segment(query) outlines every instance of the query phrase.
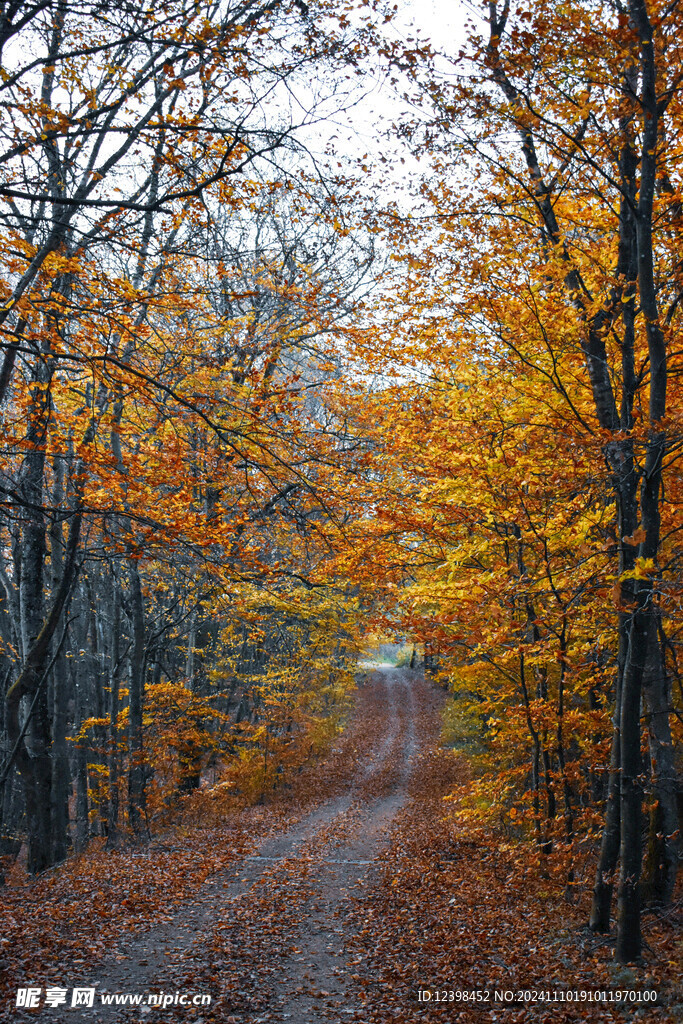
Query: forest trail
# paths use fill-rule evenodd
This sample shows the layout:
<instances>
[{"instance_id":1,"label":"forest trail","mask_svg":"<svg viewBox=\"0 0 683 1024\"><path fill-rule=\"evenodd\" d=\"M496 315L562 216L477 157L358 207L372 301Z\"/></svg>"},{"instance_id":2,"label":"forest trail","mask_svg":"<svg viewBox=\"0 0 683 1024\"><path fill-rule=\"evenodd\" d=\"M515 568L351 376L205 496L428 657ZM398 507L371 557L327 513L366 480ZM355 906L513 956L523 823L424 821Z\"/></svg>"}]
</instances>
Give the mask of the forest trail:
<instances>
[{"instance_id":1,"label":"forest trail","mask_svg":"<svg viewBox=\"0 0 683 1024\"><path fill-rule=\"evenodd\" d=\"M97 1024L396 1024L468 1023L543 1024L575 1021L626 1024L642 1019L639 1003L608 1006L565 1002L496 1006L493 993L541 987L547 991L635 987L660 991L662 1000L645 1011L648 1024L679 1021L683 993L671 974L676 938L673 926L661 930L649 963L627 974L615 968L609 939L593 936L585 929L585 904L568 905L561 888L528 873L503 835L462 823L444 796L469 792L468 763L441 744L443 691L415 671L378 668L358 690L353 715L326 758L312 764L262 806L232 809L215 825L182 826L154 840L147 851L101 852L74 859L52 876L6 890L6 906L0 909L0 960L5 956L8 1019L14 1023L88 1021ZM67 1005L30 1010L14 1006L17 985L70 987ZM489 993L483 1003L424 1001L419 992ZM149 1005L162 992L168 999L211 996L211 1005ZM73 986L94 991L92 1007L70 1008ZM138 1005L102 1005L105 995L141 997Z\"/></svg>"},{"instance_id":2,"label":"forest trail","mask_svg":"<svg viewBox=\"0 0 683 1024\"><path fill-rule=\"evenodd\" d=\"M293 824L240 860L233 872L208 878L200 890L165 923L119 944L115 955L105 958L86 983L98 989L93 1008L49 1012L50 1020L88 1019L99 1022L160 1020L284 1022L295 1024L351 1019L357 1009L351 989L358 977L358 964L349 944L355 926L350 924L351 905L385 846L396 814L405 803L416 747L415 687L425 686L419 676L407 670L387 667L375 670L360 696L355 726L371 739L340 793L320 803ZM212 993L212 1007L129 1008L98 1005L100 993Z\"/></svg>"}]
</instances>

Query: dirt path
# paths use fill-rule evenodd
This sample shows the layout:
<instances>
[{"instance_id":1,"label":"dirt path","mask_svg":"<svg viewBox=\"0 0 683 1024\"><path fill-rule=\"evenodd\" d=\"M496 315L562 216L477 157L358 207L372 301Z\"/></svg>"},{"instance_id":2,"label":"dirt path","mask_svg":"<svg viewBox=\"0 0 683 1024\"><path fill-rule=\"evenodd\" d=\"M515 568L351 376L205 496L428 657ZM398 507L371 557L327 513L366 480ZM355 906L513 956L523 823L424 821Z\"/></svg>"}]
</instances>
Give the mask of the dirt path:
<instances>
[{"instance_id":1,"label":"dirt path","mask_svg":"<svg viewBox=\"0 0 683 1024\"><path fill-rule=\"evenodd\" d=\"M288 790L265 806L225 815L220 824L197 826L189 838L179 829L146 855L96 856L54 875L54 887L39 880L14 893L14 908L28 892L36 927L27 913L15 922L11 940L0 929L0 949L11 947L10 1012L0 1020L110 1024L398 1024L537 1024L593 1021L632 1024L641 1019L673 1024L683 1004L676 958L677 933L673 921L647 933L658 944L642 967L616 970L609 941L585 929L587 887L582 905L567 904L562 886L525 869L518 850L504 835L453 813L453 802L469 792L469 764L440 745L443 693L414 672L378 669L359 691L355 716L328 758L297 776ZM657 1007L574 1003L570 1000L499 1006L494 993L652 988L662 995ZM93 1008L15 1009L16 985L84 987L93 991ZM141 998L137 1006L101 1003L105 995ZM424 993L448 993L448 1001L423 999ZM189 999L210 995L211 1005L191 1005ZM167 1005L151 1005L150 997L162 994ZM141 886L149 887L149 907L141 899ZM72 937L64 936L65 923L74 920ZM479 1005L472 993L490 993ZM3 919L20 918L16 908ZM459 1003L450 991L468 996Z\"/></svg>"},{"instance_id":2,"label":"dirt path","mask_svg":"<svg viewBox=\"0 0 683 1024\"><path fill-rule=\"evenodd\" d=\"M406 799L415 750L415 687L424 685L417 675L405 670L387 668L375 671L360 695L358 711L363 748L355 773L340 793L311 810L296 823L241 860L235 872L207 879L201 890L166 923L122 942L82 986L97 988L95 1006L83 1010L62 1008L43 1011L53 1021L88 1019L99 1022L183 1021L264 1022L299 1024L350 1019L358 1008L352 995L359 968L348 946L354 930L349 923L352 901L362 890L387 842L390 826ZM127 1007L101 1005L101 993L163 994L212 995L212 1006Z\"/></svg>"}]
</instances>

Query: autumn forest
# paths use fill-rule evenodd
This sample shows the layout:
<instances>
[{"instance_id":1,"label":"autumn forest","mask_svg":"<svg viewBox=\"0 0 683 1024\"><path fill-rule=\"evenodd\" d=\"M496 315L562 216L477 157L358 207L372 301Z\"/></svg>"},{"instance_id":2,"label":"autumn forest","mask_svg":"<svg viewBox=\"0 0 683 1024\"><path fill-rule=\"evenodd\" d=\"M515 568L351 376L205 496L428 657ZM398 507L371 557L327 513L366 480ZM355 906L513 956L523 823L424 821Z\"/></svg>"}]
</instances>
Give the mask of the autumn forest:
<instances>
[{"instance_id":1,"label":"autumn forest","mask_svg":"<svg viewBox=\"0 0 683 1024\"><path fill-rule=\"evenodd\" d=\"M680 867L683 789L683 5L677 0L507 0L457 5L316 0L1 0L0 26L0 1019L386 1024L390 1021L675 1021L683 1010ZM109 993L145 993L142 1001L105 1001Z\"/></svg>"}]
</instances>

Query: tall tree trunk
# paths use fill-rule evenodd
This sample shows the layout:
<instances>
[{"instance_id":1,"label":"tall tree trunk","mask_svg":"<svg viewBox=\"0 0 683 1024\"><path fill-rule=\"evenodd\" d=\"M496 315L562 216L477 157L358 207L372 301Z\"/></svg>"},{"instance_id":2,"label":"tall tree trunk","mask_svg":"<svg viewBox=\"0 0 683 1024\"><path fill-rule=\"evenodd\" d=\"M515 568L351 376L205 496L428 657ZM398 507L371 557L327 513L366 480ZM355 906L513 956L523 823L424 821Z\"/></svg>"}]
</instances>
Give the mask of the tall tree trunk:
<instances>
[{"instance_id":1,"label":"tall tree trunk","mask_svg":"<svg viewBox=\"0 0 683 1024\"><path fill-rule=\"evenodd\" d=\"M639 556L645 565L656 565L660 542L660 501L663 461L667 447L666 433L662 425L667 405L667 353L658 308L653 240L653 213L659 141L659 125L663 110L658 95L658 71L654 33L645 0L629 0L628 9L639 41L641 87L639 99L642 115L642 127L640 188L636 216L638 291L647 339L650 373L648 413L649 429L640 496L641 525L646 535L639 548ZM616 954L620 962L629 962L640 957L642 944L640 929L641 814L640 753L640 707L642 683L651 631L656 624L654 573L647 569L648 579L638 581L630 639L629 657L622 687L621 744L622 770L621 814L622 818L621 863Z\"/></svg>"},{"instance_id":2,"label":"tall tree trunk","mask_svg":"<svg viewBox=\"0 0 683 1024\"><path fill-rule=\"evenodd\" d=\"M83 742L77 742L75 753L76 807L75 838L74 846L77 853L82 853L87 847L89 840L89 824L90 808L88 778L88 765L87 748ZM76 722L78 726L88 717L88 709L86 705L83 681L80 677L80 672L77 667L76 672L78 677L74 681L76 712Z\"/></svg>"},{"instance_id":3,"label":"tall tree trunk","mask_svg":"<svg viewBox=\"0 0 683 1024\"><path fill-rule=\"evenodd\" d=\"M52 857L53 863L58 863L66 859L69 840L69 800L71 780L67 741L69 719L68 710L69 689L67 672L63 654L58 652L54 668L52 744Z\"/></svg>"},{"instance_id":4,"label":"tall tree trunk","mask_svg":"<svg viewBox=\"0 0 683 1024\"><path fill-rule=\"evenodd\" d=\"M610 917L615 875L618 861L621 829L621 692L623 672L628 651L628 617L620 613L618 666L614 707L612 738L603 830L593 892L589 926L592 931L607 934L610 930Z\"/></svg>"},{"instance_id":5,"label":"tall tree trunk","mask_svg":"<svg viewBox=\"0 0 683 1024\"><path fill-rule=\"evenodd\" d=\"M653 620L648 641L648 650L643 681L643 694L648 730L653 801L651 808L643 893L645 900L657 906L665 906L671 902L675 887L680 856L680 839L678 815L678 781L670 723L670 688L660 640L661 622L655 631Z\"/></svg>"},{"instance_id":6,"label":"tall tree trunk","mask_svg":"<svg viewBox=\"0 0 683 1024\"><path fill-rule=\"evenodd\" d=\"M50 734L46 692L47 660L49 651L77 573L76 558L80 534L81 514L79 510L74 516L70 528L61 580L57 592L53 596L51 609L34 640L26 631L27 651L20 674L8 692L6 701L8 738L23 778L26 809L29 871L36 873L52 864L51 821L51 781ZM30 740L25 737L37 708L39 716L37 725ZM21 722L21 704L25 697L27 721ZM36 750L36 736L40 744Z\"/></svg>"},{"instance_id":7,"label":"tall tree trunk","mask_svg":"<svg viewBox=\"0 0 683 1024\"><path fill-rule=\"evenodd\" d=\"M621 771L620 817L621 821L620 852L620 871L618 895L617 956L620 961L629 962L638 958L642 950L639 885L642 855L641 828L643 790L641 781L642 767L640 748L640 719L641 687L647 649L649 618L647 610L641 607L633 614L629 642L629 653L622 684L621 717L621 741L620 745Z\"/></svg>"},{"instance_id":8,"label":"tall tree trunk","mask_svg":"<svg viewBox=\"0 0 683 1024\"><path fill-rule=\"evenodd\" d=\"M109 797L107 823L107 848L112 850L118 843L119 821L119 737L118 724L119 702L120 657L121 605L121 595L119 582L112 568L111 578L112 588L112 619L110 645L110 716L109 741L110 745L109 758Z\"/></svg>"},{"instance_id":9,"label":"tall tree trunk","mask_svg":"<svg viewBox=\"0 0 683 1024\"><path fill-rule=\"evenodd\" d=\"M129 558L130 589L129 593L133 634L132 650L130 660L129 723L129 769L128 790L129 818L131 829L136 836L143 836L147 831L145 816L145 773L143 739L143 713L145 662L145 629L143 597L139 573L135 559Z\"/></svg>"},{"instance_id":10,"label":"tall tree trunk","mask_svg":"<svg viewBox=\"0 0 683 1024\"><path fill-rule=\"evenodd\" d=\"M52 841L52 862L58 863L66 859L69 841L69 798L71 781L67 741L69 718L68 708L69 694L67 667L63 652L55 651L55 663L53 673L52 698L52 795L51 821ZM61 523L55 520L50 531L50 559L53 593L57 592L64 567L64 548ZM58 508L64 500L64 464L62 458L56 458L54 462L55 482L53 503Z\"/></svg>"},{"instance_id":11,"label":"tall tree trunk","mask_svg":"<svg viewBox=\"0 0 683 1024\"><path fill-rule=\"evenodd\" d=\"M20 586L21 630L24 652L32 651L43 624L46 545L43 488L45 457L43 449L47 412L39 398L30 420L27 439L31 447L25 458L21 492L25 505L25 520L22 532L22 576ZM28 838L28 870L35 874L51 865L51 785L52 775L50 754L51 731L46 680L42 679L48 647L37 665L29 692L25 696L25 714L31 716L24 742L19 751L19 766L24 780Z\"/></svg>"}]
</instances>

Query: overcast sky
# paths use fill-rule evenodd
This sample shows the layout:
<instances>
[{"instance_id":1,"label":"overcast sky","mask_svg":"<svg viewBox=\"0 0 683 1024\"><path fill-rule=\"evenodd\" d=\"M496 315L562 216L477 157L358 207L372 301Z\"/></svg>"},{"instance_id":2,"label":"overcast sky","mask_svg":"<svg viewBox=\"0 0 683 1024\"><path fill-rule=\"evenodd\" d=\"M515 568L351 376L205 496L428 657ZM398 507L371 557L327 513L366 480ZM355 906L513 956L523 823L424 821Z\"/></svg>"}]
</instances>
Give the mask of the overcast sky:
<instances>
[{"instance_id":1,"label":"overcast sky","mask_svg":"<svg viewBox=\"0 0 683 1024\"><path fill-rule=\"evenodd\" d=\"M381 178L383 191L395 192L398 199L407 173L419 174L418 165L409 155L405 146L391 136L391 124L416 111L410 109L401 95L402 90L389 87L383 77L370 71L367 77L359 86L359 102L350 110L316 126L311 136L312 149L321 155L330 138L341 160L368 155L369 185ZM389 36L407 43L417 37L423 42L430 40L433 49L449 55L457 53L465 38L464 27L469 11L462 0L396 0L399 8L396 18L387 29ZM382 163L381 157L387 157L388 163Z\"/></svg>"}]
</instances>

